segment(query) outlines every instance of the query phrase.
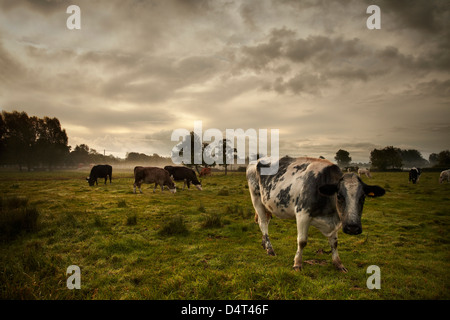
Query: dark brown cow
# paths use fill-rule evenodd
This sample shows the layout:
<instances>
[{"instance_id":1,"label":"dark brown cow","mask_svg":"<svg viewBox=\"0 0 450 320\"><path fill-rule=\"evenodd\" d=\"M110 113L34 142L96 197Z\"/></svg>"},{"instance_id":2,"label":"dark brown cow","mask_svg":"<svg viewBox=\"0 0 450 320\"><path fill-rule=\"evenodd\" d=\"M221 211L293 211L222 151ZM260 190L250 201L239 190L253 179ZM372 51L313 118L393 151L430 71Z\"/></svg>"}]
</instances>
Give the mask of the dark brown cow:
<instances>
[{"instance_id":1,"label":"dark brown cow","mask_svg":"<svg viewBox=\"0 0 450 320\"><path fill-rule=\"evenodd\" d=\"M136 193L136 187L138 187L141 194L142 193L141 186L142 183L149 183L147 184L155 183L153 191L154 193L158 184L161 186L161 192L166 184L172 193L176 193L176 188L175 184L171 178L169 172L161 168L155 167L135 167L134 169L135 181L133 187L134 193Z\"/></svg>"}]
</instances>

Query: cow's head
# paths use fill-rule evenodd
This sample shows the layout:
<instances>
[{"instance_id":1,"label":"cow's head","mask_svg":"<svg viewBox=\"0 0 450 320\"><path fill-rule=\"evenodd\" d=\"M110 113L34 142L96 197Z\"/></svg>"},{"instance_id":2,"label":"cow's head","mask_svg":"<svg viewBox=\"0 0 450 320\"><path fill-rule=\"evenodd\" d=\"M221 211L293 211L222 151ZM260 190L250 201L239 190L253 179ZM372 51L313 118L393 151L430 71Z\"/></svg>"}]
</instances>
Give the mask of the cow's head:
<instances>
[{"instance_id":1,"label":"cow's head","mask_svg":"<svg viewBox=\"0 0 450 320\"><path fill-rule=\"evenodd\" d=\"M171 179L170 182L166 183L166 184L168 187L171 193L176 193L176 186L175 184Z\"/></svg>"},{"instance_id":2,"label":"cow's head","mask_svg":"<svg viewBox=\"0 0 450 320\"><path fill-rule=\"evenodd\" d=\"M88 181L89 185L90 186L94 186L95 182L95 180L90 178L91 177L87 177L86 180Z\"/></svg>"},{"instance_id":3,"label":"cow's head","mask_svg":"<svg viewBox=\"0 0 450 320\"><path fill-rule=\"evenodd\" d=\"M347 234L354 235L360 234L362 232L361 219L365 197L378 197L385 194L385 190L378 186L374 186L366 185L355 173L345 173L337 184L329 184L319 187L320 193L327 196L332 196L336 194L336 205L342 224L343 232Z\"/></svg>"},{"instance_id":4,"label":"cow's head","mask_svg":"<svg viewBox=\"0 0 450 320\"><path fill-rule=\"evenodd\" d=\"M198 190L202 191L202 186L201 182L203 181L199 180L201 181L196 180L198 181L193 182L195 181L192 182Z\"/></svg>"}]
</instances>

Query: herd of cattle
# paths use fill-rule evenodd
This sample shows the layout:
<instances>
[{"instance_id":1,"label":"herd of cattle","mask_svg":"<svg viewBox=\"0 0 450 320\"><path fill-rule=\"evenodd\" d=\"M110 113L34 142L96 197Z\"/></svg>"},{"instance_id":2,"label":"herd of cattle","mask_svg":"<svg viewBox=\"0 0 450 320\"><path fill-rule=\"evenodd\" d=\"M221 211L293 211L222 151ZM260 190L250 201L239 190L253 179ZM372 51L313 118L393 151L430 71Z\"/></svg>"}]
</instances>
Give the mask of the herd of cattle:
<instances>
[{"instance_id":1,"label":"herd of cattle","mask_svg":"<svg viewBox=\"0 0 450 320\"><path fill-rule=\"evenodd\" d=\"M297 220L297 251L294 258L294 269L299 271L302 267L302 253L307 243L309 225L315 226L328 239L331 249L333 265L342 272L347 272L338 255L337 244L338 231L342 227L343 232L350 235L356 235L362 232L361 218L365 197L379 197L385 195L385 190L381 187L364 183L361 178L362 173L371 178L370 171L366 169L359 169L357 174L353 172L343 173L339 167L328 160L303 157L299 158L292 158L287 156L278 160L278 171L272 175L261 175L261 168L270 166L270 159L263 158L247 166L246 175L252 203L255 210L255 221L259 225L262 235L262 245L269 255L275 255L268 233L269 222L273 215L283 219L289 218ZM141 192L141 183L155 184L153 192L159 184L162 192L166 185L172 193L176 192L175 181L184 181L183 189L192 183L198 190L202 190L202 186L196 175L195 171L187 167L175 166L167 166L163 168L136 166L134 170L134 194L137 186ZM87 179L91 187L96 183L98 178L104 178L106 184L108 177L111 184L112 174L112 167L108 165L97 165L92 168L90 175ZM412 168L409 172L409 181L416 185L421 174L421 168ZM450 183L450 169L441 172L439 182L446 180ZM199 176L210 174L210 168L204 168Z\"/></svg>"},{"instance_id":2,"label":"herd of cattle","mask_svg":"<svg viewBox=\"0 0 450 320\"><path fill-rule=\"evenodd\" d=\"M165 168L136 166L134 169L134 175L135 181L133 186L135 194L137 186L141 194L142 192L141 187L142 183L155 184L153 191L155 192L157 186L161 186L161 192L166 185L172 193L176 193L175 181L184 181L183 190L187 184L189 190L191 182L197 189L202 190L201 184L196 175L194 170L186 167L176 166L165 166ZM90 186L97 184L98 186L97 178L104 178L106 183L108 179L112 182L112 165L96 165L91 170L89 177L86 178ZM211 174L210 168L204 168L200 174L200 176Z\"/></svg>"}]
</instances>

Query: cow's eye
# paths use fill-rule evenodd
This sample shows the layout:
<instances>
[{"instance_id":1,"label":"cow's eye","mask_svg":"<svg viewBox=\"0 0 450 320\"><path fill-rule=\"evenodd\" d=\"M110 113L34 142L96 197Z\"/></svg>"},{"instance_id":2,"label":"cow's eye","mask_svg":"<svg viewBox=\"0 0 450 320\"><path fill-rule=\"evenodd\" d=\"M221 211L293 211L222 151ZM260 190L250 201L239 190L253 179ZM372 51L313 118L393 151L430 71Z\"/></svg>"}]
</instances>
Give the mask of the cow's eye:
<instances>
[{"instance_id":1,"label":"cow's eye","mask_svg":"<svg viewBox=\"0 0 450 320\"><path fill-rule=\"evenodd\" d=\"M345 199L342 195L338 194L337 197L338 201L340 202L344 202Z\"/></svg>"}]
</instances>

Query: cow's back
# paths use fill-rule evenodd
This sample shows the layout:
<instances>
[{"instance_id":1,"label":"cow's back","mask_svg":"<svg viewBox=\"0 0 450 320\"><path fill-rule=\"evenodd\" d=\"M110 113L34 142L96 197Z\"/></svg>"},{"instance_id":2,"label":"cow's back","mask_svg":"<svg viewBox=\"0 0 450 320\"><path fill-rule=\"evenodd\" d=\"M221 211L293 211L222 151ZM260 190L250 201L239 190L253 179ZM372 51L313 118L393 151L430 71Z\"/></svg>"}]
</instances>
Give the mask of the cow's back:
<instances>
[{"instance_id":1,"label":"cow's back","mask_svg":"<svg viewBox=\"0 0 450 320\"><path fill-rule=\"evenodd\" d=\"M154 167L145 167L143 168L138 168L136 172L136 180L139 181L141 180L147 183L151 183L159 181L163 179L164 179L164 175L165 173L169 173L165 170L160 168Z\"/></svg>"},{"instance_id":2,"label":"cow's back","mask_svg":"<svg viewBox=\"0 0 450 320\"><path fill-rule=\"evenodd\" d=\"M296 158L284 157L279 160L279 170L273 175L261 175L260 168L265 165L259 161L253 169L248 170L247 176L253 180L258 181L258 186L262 201L267 210L282 218L291 218L295 216L296 211L303 210L307 210L311 216L333 214L333 207L330 203L330 197L324 196L319 193L319 187L326 184L332 184L337 183L342 176L342 173L338 166L325 159L303 158Z\"/></svg>"}]
</instances>

